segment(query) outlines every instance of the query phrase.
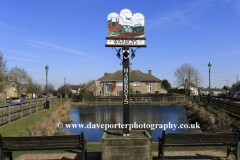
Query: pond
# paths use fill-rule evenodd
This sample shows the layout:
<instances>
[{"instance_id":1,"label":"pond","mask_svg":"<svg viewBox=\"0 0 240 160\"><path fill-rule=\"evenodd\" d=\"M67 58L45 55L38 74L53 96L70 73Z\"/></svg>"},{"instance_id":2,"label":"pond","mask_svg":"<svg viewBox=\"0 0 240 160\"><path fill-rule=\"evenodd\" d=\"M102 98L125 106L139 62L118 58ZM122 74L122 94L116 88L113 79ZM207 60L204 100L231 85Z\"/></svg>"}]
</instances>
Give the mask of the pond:
<instances>
[{"instance_id":1,"label":"pond","mask_svg":"<svg viewBox=\"0 0 240 160\"><path fill-rule=\"evenodd\" d=\"M197 130L191 127L188 121L186 112L184 107L174 106L165 106L167 107L161 106L130 106L129 117L130 124L142 124L137 127L143 127L145 124L146 129L153 139L153 142L158 142L158 136L162 136L162 132L165 124L165 133L193 133ZM115 126L120 127L123 122L123 111L122 106L97 106L95 107L72 107L69 114L73 120L71 127L63 127L62 130L68 130L72 134L81 134L81 131L83 131L85 136L88 140L88 142L101 142L101 138L105 130L104 125L102 129L100 124L118 124ZM189 126L186 128L178 128L182 123ZM167 128L166 125L172 125L172 128ZM153 125L147 125L150 124L156 124L159 126ZM107 129L109 131L113 129Z\"/></svg>"}]
</instances>

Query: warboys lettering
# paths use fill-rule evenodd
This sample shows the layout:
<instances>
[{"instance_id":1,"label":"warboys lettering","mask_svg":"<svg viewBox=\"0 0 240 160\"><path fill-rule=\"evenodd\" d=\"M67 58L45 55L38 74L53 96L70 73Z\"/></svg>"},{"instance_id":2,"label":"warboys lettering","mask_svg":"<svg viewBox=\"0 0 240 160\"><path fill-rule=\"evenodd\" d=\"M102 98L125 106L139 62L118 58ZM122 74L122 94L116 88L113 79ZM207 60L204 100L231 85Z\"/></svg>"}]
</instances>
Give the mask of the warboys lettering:
<instances>
[{"instance_id":1,"label":"warboys lettering","mask_svg":"<svg viewBox=\"0 0 240 160\"><path fill-rule=\"evenodd\" d=\"M138 41L135 39L113 39L114 44L138 44Z\"/></svg>"},{"instance_id":2,"label":"warboys lettering","mask_svg":"<svg viewBox=\"0 0 240 160\"><path fill-rule=\"evenodd\" d=\"M128 71L129 73L128 68L124 68L124 104L128 104L129 103L128 100Z\"/></svg>"}]
</instances>

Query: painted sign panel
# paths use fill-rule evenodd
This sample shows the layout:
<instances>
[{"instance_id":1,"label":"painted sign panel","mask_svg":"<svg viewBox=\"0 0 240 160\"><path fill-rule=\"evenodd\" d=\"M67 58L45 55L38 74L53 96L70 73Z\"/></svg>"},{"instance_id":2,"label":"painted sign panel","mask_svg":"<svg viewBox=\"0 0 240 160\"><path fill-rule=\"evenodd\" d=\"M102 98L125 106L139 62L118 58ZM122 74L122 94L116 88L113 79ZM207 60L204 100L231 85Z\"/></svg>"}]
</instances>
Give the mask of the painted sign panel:
<instances>
[{"instance_id":1,"label":"painted sign panel","mask_svg":"<svg viewBox=\"0 0 240 160\"><path fill-rule=\"evenodd\" d=\"M108 39L107 42L107 44L118 44L133 45L144 45L145 43L145 41L144 40L132 39Z\"/></svg>"},{"instance_id":2,"label":"painted sign panel","mask_svg":"<svg viewBox=\"0 0 240 160\"><path fill-rule=\"evenodd\" d=\"M107 38L111 39L110 38L112 37L121 39L126 38L136 38L145 37L145 20L144 16L140 13L135 13L133 16L132 13L129 9L124 9L119 13L121 14L113 13L115 12L109 14L107 18Z\"/></svg>"}]
</instances>

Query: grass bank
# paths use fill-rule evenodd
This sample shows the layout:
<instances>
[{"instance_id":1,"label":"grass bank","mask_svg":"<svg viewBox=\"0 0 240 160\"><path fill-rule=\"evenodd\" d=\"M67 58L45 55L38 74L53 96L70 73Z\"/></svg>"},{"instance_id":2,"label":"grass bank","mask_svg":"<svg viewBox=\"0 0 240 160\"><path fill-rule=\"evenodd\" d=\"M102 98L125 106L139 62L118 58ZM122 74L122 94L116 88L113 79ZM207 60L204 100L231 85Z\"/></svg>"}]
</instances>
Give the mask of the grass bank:
<instances>
[{"instance_id":1,"label":"grass bank","mask_svg":"<svg viewBox=\"0 0 240 160\"><path fill-rule=\"evenodd\" d=\"M72 121L72 119L68 114L71 108L71 103L68 99L63 105L59 106L56 110L52 112L47 115L47 119L43 122L38 123L37 125L33 127L31 131L29 132L29 136L52 136L65 135L69 135L69 132L62 130L61 130L55 126L58 122L67 123L71 123Z\"/></svg>"},{"instance_id":2,"label":"grass bank","mask_svg":"<svg viewBox=\"0 0 240 160\"><path fill-rule=\"evenodd\" d=\"M29 135L29 134L32 130L37 124L42 123L46 120L51 113L55 111L58 107L63 105L65 101L64 99L63 101L53 106L51 110L47 109L42 109L42 110L27 116L23 118L17 120L6 125L1 128L0 129L0 133L2 136L9 137L17 137Z\"/></svg>"}]
</instances>

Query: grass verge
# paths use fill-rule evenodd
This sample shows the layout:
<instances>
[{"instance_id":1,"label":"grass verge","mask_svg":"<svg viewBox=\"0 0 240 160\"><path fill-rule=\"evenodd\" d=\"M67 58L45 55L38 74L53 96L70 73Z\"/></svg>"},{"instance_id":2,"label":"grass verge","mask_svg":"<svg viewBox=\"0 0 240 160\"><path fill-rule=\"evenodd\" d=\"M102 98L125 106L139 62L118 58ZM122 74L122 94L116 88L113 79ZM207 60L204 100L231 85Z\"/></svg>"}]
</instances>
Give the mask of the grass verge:
<instances>
[{"instance_id":1,"label":"grass verge","mask_svg":"<svg viewBox=\"0 0 240 160\"><path fill-rule=\"evenodd\" d=\"M56 110L58 106L63 105L65 101L61 102L59 102L59 103L53 106L52 105L52 110L46 109L42 109L42 110L27 116L23 118L22 118L10 123L11 124L6 125L1 128L0 129L0 134L4 137L18 137L28 135L29 133L33 128L35 126L39 123L41 123L46 120L49 114Z\"/></svg>"}]
</instances>

